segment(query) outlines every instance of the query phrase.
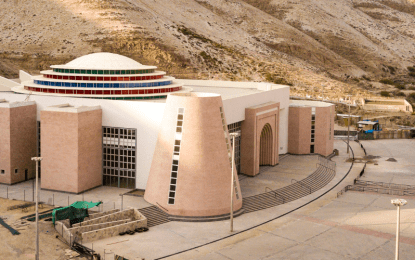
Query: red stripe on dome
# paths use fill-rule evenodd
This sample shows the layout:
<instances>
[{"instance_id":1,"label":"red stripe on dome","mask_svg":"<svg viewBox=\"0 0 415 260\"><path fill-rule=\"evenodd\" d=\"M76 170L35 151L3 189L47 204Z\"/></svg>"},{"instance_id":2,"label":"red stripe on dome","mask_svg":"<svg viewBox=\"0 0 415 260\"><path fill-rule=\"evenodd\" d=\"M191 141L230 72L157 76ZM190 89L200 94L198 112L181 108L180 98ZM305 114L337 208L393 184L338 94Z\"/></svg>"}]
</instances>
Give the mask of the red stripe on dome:
<instances>
[{"instance_id":1,"label":"red stripe on dome","mask_svg":"<svg viewBox=\"0 0 415 260\"><path fill-rule=\"evenodd\" d=\"M59 75L43 74L44 79L45 78L55 79L66 80L72 80L93 81L136 81L163 79L164 75L146 76L123 77L117 77L97 76L81 76L67 75L69 76Z\"/></svg>"},{"instance_id":2,"label":"red stripe on dome","mask_svg":"<svg viewBox=\"0 0 415 260\"><path fill-rule=\"evenodd\" d=\"M178 91L182 89L182 86L178 87L161 89L153 89L131 90L97 90L75 89L61 89L45 88L31 87L25 86L24 89L29 91L36 92L46 93L65 94L69 94L92 95L132 95L147 94L166 93Z\"/></svg>"}]
</instances>

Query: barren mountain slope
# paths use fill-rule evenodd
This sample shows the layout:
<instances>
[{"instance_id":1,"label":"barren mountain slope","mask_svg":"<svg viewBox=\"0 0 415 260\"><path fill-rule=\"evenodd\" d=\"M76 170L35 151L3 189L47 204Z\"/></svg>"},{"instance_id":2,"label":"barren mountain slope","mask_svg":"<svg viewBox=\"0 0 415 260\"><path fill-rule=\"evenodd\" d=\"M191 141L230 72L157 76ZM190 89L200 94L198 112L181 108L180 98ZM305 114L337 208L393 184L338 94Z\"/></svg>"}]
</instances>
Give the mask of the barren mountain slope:
<instances>
[{"instance_id":1,"label":"barren mountain slope","mask_svg":"<svg viewBox=\"0 0 415 260\"><path fill-rule=\"evenodd\" d=\"M348 91L353 91L350 85L329 79L330 75L338 79L367 75L374 79L382 77L395 77L408 74L406 67L415 64L415 5L405 0L354 1L348 0L312 0L308 1L290 0L128 0L3 0L0 4L0 74L10 77L16 76L18 67L33 73L46 68L51 64L63 63L75 57L96 51L109 51L123 54L148 64L154 64L176 76L193 78L206 77L209 71L216 78L240 80L265 80L283 83L290 82L300 87L313 87L313 91L320 92L329 85L329 91L339 88Z\"/></svg>"}]
</instances>

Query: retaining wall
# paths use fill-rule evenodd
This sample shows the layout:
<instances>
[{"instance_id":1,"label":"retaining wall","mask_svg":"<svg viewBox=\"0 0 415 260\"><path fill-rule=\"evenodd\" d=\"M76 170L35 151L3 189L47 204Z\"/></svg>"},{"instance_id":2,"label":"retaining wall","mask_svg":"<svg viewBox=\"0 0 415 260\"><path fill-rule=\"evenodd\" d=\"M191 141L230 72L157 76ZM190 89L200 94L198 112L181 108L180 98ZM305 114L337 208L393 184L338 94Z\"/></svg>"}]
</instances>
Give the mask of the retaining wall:
<instances>
[{"instance_id":1,"label":"retaining wall","mask_svg":"<svg viewBox=\"0 0 415 260\"><path fill-rule=\"evenodd\" d=\"M75 238L75 237L69 230L66 226L66 225L61 222L62 221L59 221L55 222L55 228L57 232L61 235L68 245L72 246L72 245L75 241L79 241L79 240Z\"/></svg>"},{"instance_id":2,"label":"retaining wall","mask_svg":"<svg viewBox=\"0 0 415 260\"><path fill-rule=\"evenodd\" d=\"M82 236L82 242L89 242L102 239L119 235L120 232L124 232L129 230L133 230L137 228L143 227L147 227L147 219L145 218L143 219L134 221L119 225L115 226L108 227L103 229L96 230L88 232L82 233L81 238Z\"/></svg>"},{"instance_id":3,"label":"retaining wall","mask_svg":"<svg viewBox=\"0 0 415 260\"><path fill-rule=\"evenodd\" d=\"M70 232L79 239L83 238L81 237L82 233L84 233L96 230L118 225L127 223L128 222L133 221L130 219L123 219L125 220L121 220L110 222L85 226L76 227L72 228L69 229Z\"/></svg>"},{"instance_id":4,"label":"retaining wall","mask_svg":"<svg viewBox=\"0 0 415 260\"><path fill-rule=\"evenodd\" d=\"M373 138L376 139L409 139L411 138L411 134L409 130L399 130L395 131L391 130L392 131L387 131L373 132Z\"/></svg>"},{"instance_id":5,"label":"retaining wall","mask_svg":"<svg viewBox=\"0 0 415 260\"><path fill-rule=\"evenodd\" d=\"M134 214L134 209L128 209L122 211L109 214L106 214L100 217L93 218L93 219L82 222L82 226L86 225L90 225L103 223L126 219L136 220L141 218L142 217L143 217L139 212L137 216L135 215ZM78 224L73 225L73 227L79 227L81 223L76 223Z\"/></svg>"},{"instance_id":6,"label":"retaining wall","mask_svg":"<svg viewBox=\"0 0 415 260\"><path fill-rule=\"evenodd\" d=\"M97 213L89 214L89 216L84 219L84 222L90 220L104 216L112 214L121 211L118 209L112 209L114 210L104 211L106 212L101 212ZM72 227L76 227L80 226L80 223L75 223L77 224L73 224Z\"/></svg>"},{"instance_id":7,"label":"retaining wall","mask_svg":"<svg viewBox=\"0 0 415 260\"><path fill-rule=\"evenodd\" d=\"M123 211L116 210L112 210L108 212L91 214L92 219L84 222L75 224L72 228L69 228L69 220L56 221L55 228L57 231L70 246L76 241L88 242L106 238L116 236L120 233L142 227L147 227L147 218L136 209L131 208Z\"/></svg>"}]
</instances>

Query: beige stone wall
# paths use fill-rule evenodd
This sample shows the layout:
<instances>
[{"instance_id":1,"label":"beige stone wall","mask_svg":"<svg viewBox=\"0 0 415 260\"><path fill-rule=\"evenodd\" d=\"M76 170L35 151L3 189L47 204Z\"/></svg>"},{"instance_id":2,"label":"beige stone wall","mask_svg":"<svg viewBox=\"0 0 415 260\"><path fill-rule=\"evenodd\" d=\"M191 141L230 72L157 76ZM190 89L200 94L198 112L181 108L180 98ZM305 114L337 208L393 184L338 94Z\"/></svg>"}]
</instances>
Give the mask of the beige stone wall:
<instances>
[{"instance_id":1,"label":"beige stone wall","mask_svg":"<svg viewBox=\"0 0 415 260\"><path fill-rule=\"evenodd\" d=\"M85 220L90 220L100 217L114 213L118 212L121 210L119 209L112 209L114 210L110 210L108 211L102 212L91 214L90 213L89 217L85 218Z\"/></svg>"},{"instance_id":2,"label":"beige stone wall","mask_svg":"<svg viewBox=\"0 0 415 260\"><path fill-rule=\"evenodd\" d=\"M223 105L221 97L217 95L210 95L200 96L194 93L187 96L169 95L167 101L152 163L144 199L155 205L159 205L168 210L167 214L182 216L213 216L229 213L230 190L232 173L220 110ZM174 204L168 204L171 176L173 152L175 140L178 112L178 108L185 108L182 137L180 152L177 183ZM238 200L234 194L234 211L242 208L242 197L239 185L239 181L236 177L236 188L240 196ZM229 139L229 134L226 127L226 135Z\"/></svg>"},{"instance_id":3,"label":"beige stone wall","mask_svg":"<svg viewBox=\"0 0 415 260\"><path fill-rule=\"evenodd\" d=\"M103 174L102 167L102 110L95 110L79 113L78 120L78 192L80 192L102 185L102 178Z\"/></svg>"},{"instance_id":4,"label":"beige stone wall","mask_svg":"<svg viewBox=\"0 0 415 260\"><path fill-rule=\"evenodd\" d=\"M0 174L0 183L4 183L11 184L11 177L10 154L10 108L0 108L0 170L4 170L5 172L4 174Z\"/></svg>"},{"instance_id":5,"label":"beige stone wall","mask_svg":"<svg viewBox=\"0 0 415 260\"><path fill-rule=\"evenodd\" d=\"M289 125L288 127L289 131L288 152L292 154L310 154L311 136L311 107L289 107Z\"/></svg>"},{"instance_id":6,"label":"beige stone wall","mask_svg":"<svg viewBox=\"0 0 415 260\"><path fill-rule=\"evenodd\" d=\"M147 227L147 220L145 216L141 214L136 208L131 208L120 212L110 213L114 211L104 212L105 216L98 217L91 220L76 224L71 228L67 228L68 220L58 221L55 224L55 229L64 239L69 244L75 241L80 242L88 242L115 236L122 232L142 227Z\"/></svg>"},{"instance_id":7,"label":"beige stone wall","mask_svg":"<svg viewBox=\"0 0 415 260\"><path fill-rule=\"evenodd\" d=\"M254 107L246 108L245 113L245 119L242 123L241 128L241 172L248 175L253 176L259 173L259 168L260 164L267 165L276 165L278 162L278 146L279 135L278 131L279 127L279 103L270 102ZM272 132L271 140L263 140L262 145L261 144L261 132L268 123ZM261 153L263 158L261 158Z\"/></svg>"},{"instance_id":8,"label":"beige stone wall","mask_svg":"<svg viewBox=\"0 0 415 260\"><path fill-rule=\"evenodd\" d=\"M83 244L85 242L90 242L92 241L104 239L109 237L118 236L120 232L123 232L136 229L136 228L147 227L147 219L143 219L122 224L101 229L83 233L82 234L81 236Z\"/></svg>"},{"instance_id":9,"label":"beige stone wall","mask_svg":"<svg viewBox=\"0 0 415 260\"><path fill-rule=\"evenodd\" d=\"M85 112L77 113L50 111L41 111L41 121L42 129L41 133L42 167L42 188L46 189L77 193L97 186L102 185L102 110L95 110Z\"/></svg>"},{"instance_id":10,"label":"beige stone wall","mask_svg":"<svg viewBox=\"0 0 415 260\"><path fill-rule=\"evenodd\" d=\"M310 154L311 136L311 128L312 108L309 106L291 106L289 112L289 143L288 152L294 154ZM334 138L334 124L335 110L334 106L326 106L322 107L316 107L315 118L315 130L314 153L317 153L326 156L333 152ZM330 122L331 124L331 130L330 127Z\"/></svg>"},{"instance_id":11,"label":"beige stone wall","mask_svg":"<svg viewBox=\"0 0 415 260\"><path fill-rule=\"evenodd\" d=\"M57 221L55 224L55 229L63 238L67 243L67 244L72 245L74 241L79 242L79 240L77 240L76 236L73 235L66 226L61 221Z\"/></svg>"},{"instance_id":12,"label":"beige stone wall","mask_svg":"<svg viewBox=\"0 0 415 260\"><path fill-rule=\"evenodd\" d=\"M31 105L27 105L8 108L0 108L0 170L5 170L5 175L0 174L0 183L4 183L11 184L25 180L25 170L28 170L27 179L35 178L35 162L30 158L36 156L36 104ZM18 173L15 173L15 169L17 169Z\"/></svg>"},{"instance_id":13,"label":"beige stone wall","mask_svg":"<svg viewBox=\"0 0 415 260\"><path fill-rule=\"evenodd\" d=\"M124 224L131 221L131 219L125 219L123 220L119 220L111 222L96 224L91 225L74 227L69 229L70 232L79 239L83 238L82 237L82 233L88 232L96 230L103 229L108 227L115 226L119 225Z\"/></svg>"},{"instance_id":14,"label":"beige stone wall","mask_svg":"<svg viewBox=\"0 0 415 260\"><path fill-rule=\"evenodd\" d=\"M412 139L410 130L384 130L382 131L374 131L373 134L374 139Z\"/></svg>"},{"instance_id":15,"label":"beige stone wall","mask_svg":"<svg viewBox=\"0 0 415 260\"><path fill-rule=\"evenodd\" d=\"M334 120L334 114L333 112L334 106L327 107L316 107L316 123L315 146L315 153L322 154L320 155L326 156L332 153L333 151ZM331 134L330 131L330 120L332 124ZM330 111L332 112L330 117Z\"/></svg>"},{"instance_id":16,"label":"beige stone wall","mask_svg":"<svg viewBox=\"0 0 415 260\"><path fill-rule=\"evenodd\" d=\"M82 222L82 225L91 225L109 222L126 219L135 220L145 219L145 217L135 209L129 209L109 214L89 220ZM73 225L73 227L78 227L80 226L79 222L78 224Z\"/></svg>"},{"instance_id":17,"label":"beige stone wall","mask_svg":"<svg viewBox=\"0 0 415 260\"><path fill-rule=\"evenodd\" d=\"M35 178L35 162L30 159L37 155L37 142L36 133L37 121L36 117L37 113L37 109L36 104L28 106L22 106L11 108L10 112L11 124L10 128L11 154L11 159L10 161L12 174L11 175L11 182L14 183L26 180L25 179L25 169L28 169L28 179ZM13 171L18 168L18 172L16 175Z\"/></svg>"},{"instance_id":18,"label":"beige stone wall","mask_svg":"<svg viewBox=\"0 0 415 260\"><path fill-rule=\"evenodd\" d=\"M47 189L78 193L78 117L77 113L67 113L51 111L41 111L41 154L43 158L41 166L42 168L42 172L41 185L42 189Z\"/></svg>"}]
</instances>

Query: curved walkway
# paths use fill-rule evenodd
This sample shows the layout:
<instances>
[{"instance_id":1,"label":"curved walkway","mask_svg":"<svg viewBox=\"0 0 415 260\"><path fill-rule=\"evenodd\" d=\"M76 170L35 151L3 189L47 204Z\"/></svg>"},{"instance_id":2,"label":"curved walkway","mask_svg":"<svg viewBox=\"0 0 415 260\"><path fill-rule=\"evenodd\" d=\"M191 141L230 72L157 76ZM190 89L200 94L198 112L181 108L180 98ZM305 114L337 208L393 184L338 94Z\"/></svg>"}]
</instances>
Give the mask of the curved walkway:
<instances>
[{"instance_id":1,"label":"curved walkway","mask_svg":"<svg viewBox=\"0 0 415 260\"><path fill-rule=\"evenodd\" d=\"M339 147L334 147L340 150L343 155L333 158L336 163L338 171L335 177L327 186L314 193L278 207L269 208L250 214L245 214L235 220L234 226L239 227L235 224L245 219L251 221L251 226L247 228L241 229L235 228L236 232L231 234L198 246L177 252L172 254L157 258L155 259L195 259L208 254L216 249L213 248L228 246L240 240L240 239L245 240L247 236L257 236L258 231L265 225L270 225L279 219L309 205L317 200L327 196L330 196L332 200L337 196L337 192L341 190L345 186L354 180L362 169L353 168L354 164L353 161L350 163L345 162L347 158L345 142L340 141L336 142ZM350 157L354 157L354 150L360 149L360 146L354 142L350 142L351 153ZM255 223L256 218L263 220L259 223ZM257 218L260 213L263 218ZM359 150L359 154L364 152ZM257 249L259 254L261 249ZM302 232L302 230L298 230L298 232ZM211 259L216 259L216 257Z\"/></svg>"},{"instance_id":2,"label":"curved walkway","mask_svg":"<svg viewBox=\"0 0 415 260\"><path fill-rule=\"evenodd\" d=\"M296 200L313 193L319 190L328 184L335 176L335 163L319 156L318 168L310 175L301 181L297 181L292 184L279 189L269 191L265 193L243 198L243 207L245 211L244 213L248 213L273 207Z\"/></svg>"},{"instance_id":3,"label":"curved walkway","mask_svg":"<svg viewBox=\"0 0 415 260\"><path fill-rule=\"evenodd\" d=\"M336 141L336 148L340 150L341 156L333 158L337 166L337 173L331 182L321 189L313 193L299 199L277 206L241 215L234 220L234 233L229 232L229 220L199 223L195 222L191 223L187 222L170 222L152 227L150 232L141 233L137 235L127 237L117 237L96 241L93 244L94 249L100 253L111 251L128 258L140 257L147 259L161 259L165 258L178 259L193 259L202 258L218 248L235 244L236 242L250 237L261 232L259 230L269 225L275 225L281 217L291 213L301 208L305 210L311 207L320 207L322 203L327 203L327 199L333 200L339 191L346 185L351 184L352 180L360 173L361 169L352 169L348 175L350 169L351 163L345 162L347 158L345 144ZM361 148L356 144L351 144L354 151ZM225 259L227 258L215 256L216 257L206 259ZM91 248L91 243L87 243L86 246ZM261 251L260 247L254 250Z\"/></svg>"}]
</instances>

